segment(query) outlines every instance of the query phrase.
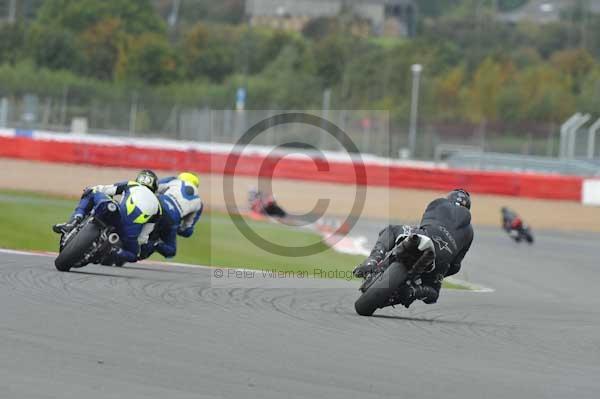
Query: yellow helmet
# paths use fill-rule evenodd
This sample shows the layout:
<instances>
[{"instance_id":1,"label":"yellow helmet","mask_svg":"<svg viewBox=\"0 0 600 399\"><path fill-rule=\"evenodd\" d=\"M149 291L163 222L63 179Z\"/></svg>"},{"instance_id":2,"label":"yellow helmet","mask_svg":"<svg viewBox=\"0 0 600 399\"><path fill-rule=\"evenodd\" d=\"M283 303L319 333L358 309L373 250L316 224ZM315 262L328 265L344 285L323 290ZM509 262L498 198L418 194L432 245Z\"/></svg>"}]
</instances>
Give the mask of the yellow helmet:
<instances>
[{"instance_id":1,"label":"yellow helmet","mask_svg":"<svg viewBox=\"0 0 600 399\"><path fill-rule=\"evenodd\" d=\"M191 172L183 172L179 174L177 178L197 188L199 187L199 177L195 174Z\"/></svg>"}]
</instances>

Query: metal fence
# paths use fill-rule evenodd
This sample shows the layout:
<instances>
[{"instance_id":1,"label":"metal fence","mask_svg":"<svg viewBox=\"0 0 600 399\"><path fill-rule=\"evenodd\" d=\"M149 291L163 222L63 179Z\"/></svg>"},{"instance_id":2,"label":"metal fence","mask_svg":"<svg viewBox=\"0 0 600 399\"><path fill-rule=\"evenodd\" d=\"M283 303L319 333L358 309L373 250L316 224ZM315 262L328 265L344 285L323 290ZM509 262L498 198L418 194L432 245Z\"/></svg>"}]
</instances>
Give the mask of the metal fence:
<instances>
[{"instance_id":1,"label":"metal fence","mask_svg":"<svg viewBox=\"0 0 600 399\"><path fill-rule=\"evenodd\" d=\"M0 98L0 126L17 128L95 134L135 137L155 137L203 142L234 143L254 124L282 111L273 110L257 111L216 110L201 106L195 107L176 104L132 94L128 101L99 101L90 96L77 96L66 88L62 96L14 95ZM421 116L418 125L416 158L444 160L452 165L471 168L537 170L561 173L596 174L598 157L595 149L589 150L587 134L572 134L574 159L587 157L591 160L586 163L557 161L561 145L561 127L557 125L540 125L528 132L513 128L509 131L491 127L487 130L466 125L444 126L430 122L426 116ZM392 158L407 156L409 121L392 119L387 111L361 110L322 110L312 111L335 124L349 136L361 152ZM254 144L273 145L286 145L292 142L300 142L325 150L340 150L339 142L320 129L289 124L274 127L257 138ZM514 154L505 157L492 153Z\"/></svg>"},{"instance_id":2,"label":"metal fence","mask_svg":"<svg viewBox=\"0 0 600 399\"><path fill-rule=\"evenodd\" d=\"M17 128L134 137L152 137L203 142L234 143L253 125L281 112L291 112L278 110L217 110L204 107L192 107L151 101L133 96L131 101L104 103L92 101L84 105L64 98L47 97L43 99L33 95L26 95L18 98L14 97L0 99L0 126ZM390 157L396 157L400 148L405 146L406 133L398 134L393 139L390 135L390 124L388 112L369 110L317 110L313 111L299 111L318 115L333 123L349 136L361 152ZM273 127L256 139L254 144L275 146L295 142L305 143L323 150L339 150L341 145L326 132L313 127L294 124L287 124Z\"/></svg>"},{"instance_id":3,"label":"metal fence","mask_svg":"<svg viewBox=\"0 0 600 399\"><path fill-rule=\"evenodd\" d=\"M595 176L600 175L600 161L577 159L561 159L546 157L517 155L511 154L475 152L456 152L451 154L443 161L450 167L469 169L517 171L528 172L555 173L583 176Z\"/></svg>"}]
</instances>

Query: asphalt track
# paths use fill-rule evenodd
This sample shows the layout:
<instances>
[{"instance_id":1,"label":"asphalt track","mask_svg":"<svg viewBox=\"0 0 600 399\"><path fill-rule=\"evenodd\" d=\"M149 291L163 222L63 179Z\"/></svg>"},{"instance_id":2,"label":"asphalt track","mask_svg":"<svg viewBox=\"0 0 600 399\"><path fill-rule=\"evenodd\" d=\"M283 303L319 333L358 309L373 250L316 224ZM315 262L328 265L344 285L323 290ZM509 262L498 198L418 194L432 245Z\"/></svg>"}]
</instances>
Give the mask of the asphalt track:
<instances>
[{"instance_id":1,"label":"asphalt track","mask_svg":"<svg viewBox=\"0 0 600 399\"><path fill-rule=\"evenodd\" d=\"M465 263L469 279L494 288L494 293L444 291L437 305L417 304L409 310L396 308L377 312L379 317L365 318L356 315L352 307L358 291L350 283L340 282L337 288L272 289L210 288L211 269L139 265L120 268L88 267L72 273L57 273L50 257L0 252L0 398L378 398L600 398L600 265L597 260L599 235L540 233L535 247L515 245L499 232L478 229L475 244Z\"/></svg>"}]
</instances>

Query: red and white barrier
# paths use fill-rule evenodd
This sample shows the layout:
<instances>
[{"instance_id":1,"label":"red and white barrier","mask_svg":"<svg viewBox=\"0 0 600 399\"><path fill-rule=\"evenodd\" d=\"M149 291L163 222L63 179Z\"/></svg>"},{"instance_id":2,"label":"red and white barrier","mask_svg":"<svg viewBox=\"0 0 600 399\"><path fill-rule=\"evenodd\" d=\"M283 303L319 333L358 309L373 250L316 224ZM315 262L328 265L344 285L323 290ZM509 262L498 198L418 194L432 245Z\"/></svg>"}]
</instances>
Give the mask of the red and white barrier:
<instances>
[{"instance_id":1,"label":"red and white barrier","mask_svg":"<svg viewBox=\"0 0 600 399\"><path fill-rule=\"evenodd\" d=\"M356 169L357 161L346 154L332 153L311 156L278 152L266 147L248 146L241 154L237 154L237 164L235 168L231 168L232 145L161 140L63 134L31 131L0 130L0 157L5 157L54 162L137 168L151 168L173 170L192 170L202 173L257 176L348 184L357 184ZM440 190L446 191L460 186L475 193L492 194L534 198L582 201L584 179L580 177L546 174L497 172L451 169L427 163L397 161L371 156L362 156L362 162L366 175L358 180L358 184L387 187ZM585 198L598 198L597 188L593 188Z\"/></svg>"},{"instance_id":2,"label":"red and white barrier","mask_svg":"<svg viewBox=\"0 0 600 399\"><path fill-rule=\"evenodd\" d=\"M582 186L582 203L585 205L600 206L600 179L584 179Z\"/></svg>"}]
</instances>

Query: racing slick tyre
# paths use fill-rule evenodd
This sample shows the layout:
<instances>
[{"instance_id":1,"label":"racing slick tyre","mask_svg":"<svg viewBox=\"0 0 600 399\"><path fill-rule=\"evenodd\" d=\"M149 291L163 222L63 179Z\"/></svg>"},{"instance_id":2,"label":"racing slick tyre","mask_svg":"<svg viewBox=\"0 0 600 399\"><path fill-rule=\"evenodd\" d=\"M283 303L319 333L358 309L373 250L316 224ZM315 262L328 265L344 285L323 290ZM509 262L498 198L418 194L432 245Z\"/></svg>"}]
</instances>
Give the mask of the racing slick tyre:
<instances>
[{"instance_id":1,"label":"racing slick tyre","mask_svg":"<svg viewBox=\"0 0 600 399\"><path fill-rule=\"evenodd\" d=\"M532 235L528 230L525 234L525 238L528 244L533 244L534 240L533 236Z\"/></svg>"},{"instance_id":2,"label":"racing slick tyre","mask_svg":"<svg viewBox=\"0 0 600 399\"><path fill-rule=\"evenodd\" d=\"M83 227L63 248L55 260L55 266L57 270L64 272L68 272L72 266L78 262L84 254L85 252L100 235L101 231L99 227L91 221Z\"/></svg>"},{"instance_id":3,"label":"racing slick tyre","mask_svg":"<svg viewBox=\"0 0 600 399\"><path fill-rule=\"evenodd\" d=\"M407 278L408 272L407 268L401 262L394 262L381 274L374 277L375 280L359 298L355 301L355 309L357 313L362 316L370 316L379 308L383 308L389 304L389 300L396 291Z\"/></svg>"}]
</instances>

